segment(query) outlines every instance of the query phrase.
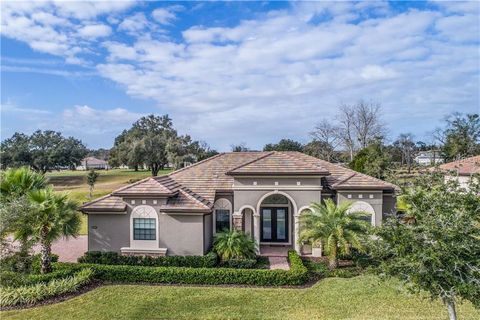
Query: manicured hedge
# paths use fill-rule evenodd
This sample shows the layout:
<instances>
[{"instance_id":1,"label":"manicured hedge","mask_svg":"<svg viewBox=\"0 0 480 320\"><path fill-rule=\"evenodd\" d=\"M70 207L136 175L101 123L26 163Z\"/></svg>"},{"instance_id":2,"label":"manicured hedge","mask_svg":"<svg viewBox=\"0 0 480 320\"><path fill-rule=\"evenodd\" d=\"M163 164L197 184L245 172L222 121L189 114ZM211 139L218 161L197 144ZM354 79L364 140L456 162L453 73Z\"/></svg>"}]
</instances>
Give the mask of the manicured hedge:
<instances>
[{"instance_id":1,"label":"manicured hedge","mask_svg":"<svg viewBox=\"0 0 480 320\"><path fill-rule=\"evenodd\" d=\"M71 268L75 269L88 268L92 269L95 273L94 277L99 280L111 282L132 283L158 283L181 284L205 284L209 285L230 284L237 284L267 286L298 285L304 284L308 279L308 270L303 264L301 259L295 251L290 251L288 257L290 264L290 270L241 269L223 268L196 268L174 267L153 267L118 265L82 264L56 263L56 268Z\"/></svg>"},{"instance_id":2,"label":"manicured hedge","mask_svg":"<svg viewBox=\"0 0 480 320\"><path fill-rule=\"evenodd\" d=\"M251 269L256 267L257 263L257 259L231 259L226 261L220 262L220 267L228 268L247 269Z\"/></svg>"},{"instance_id":3,"label":"manicured hedge","mask_svg":"<svg viewBox=\"0 0 480 320\"><path fill-rule=\"evenodd\" d=\"M18 305L24 305L33 304L43 300L63 294L75 291L81 287L89 283L92 278L93 273L91 269L87 268L84 268L71 276L61 279L54 279L46 283L38 283L34 285L21 286L16 288L12 287L5 287L0 290L0 307L8 307Z\"/></svg>"},{"instance_id":4,"label":"manicured hedge","mask_svg":"<svg viewBox=\"0 0 480 320\"><path fill-rule=\"evenodd\" d=\"M86 252L83 256L78 259L78 262L83 263L101 264L110 265L152 266L162 267L161 266L177 267L208 268L214 267L217 265L218 257L213 251L203 256L162 256L158 257L142 256L127 256L121 255L116 252L106 252L92 251L90 252Z\"/></svg>"}]
</instances>

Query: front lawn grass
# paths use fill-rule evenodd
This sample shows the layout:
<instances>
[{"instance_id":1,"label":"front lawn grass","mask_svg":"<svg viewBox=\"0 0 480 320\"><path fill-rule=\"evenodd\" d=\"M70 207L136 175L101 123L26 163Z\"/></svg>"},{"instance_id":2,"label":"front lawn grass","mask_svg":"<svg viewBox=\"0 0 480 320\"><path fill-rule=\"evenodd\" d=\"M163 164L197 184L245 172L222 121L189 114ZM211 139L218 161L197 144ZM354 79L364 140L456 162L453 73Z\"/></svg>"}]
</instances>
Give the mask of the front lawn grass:
<instances>
[{"instance_id":1,"label":"front lawn grass","mask_svg":"<svg viewBox=\"0 0 480 320\"><path fill-rule=\"evenodd\" d=\"M121 285L103 286L73 299L59 303L31 309L0 312L1 319L163 319L413 319L448 319L446 308L439 302L409 294L397 281L382 282L375 276L365 275L352 278L328 278L319 282L312 287L302 289L266 288L212 287ZM480 319L480 313L469 302L458 306L458 319Z\"/></svg>"}]
</instances>

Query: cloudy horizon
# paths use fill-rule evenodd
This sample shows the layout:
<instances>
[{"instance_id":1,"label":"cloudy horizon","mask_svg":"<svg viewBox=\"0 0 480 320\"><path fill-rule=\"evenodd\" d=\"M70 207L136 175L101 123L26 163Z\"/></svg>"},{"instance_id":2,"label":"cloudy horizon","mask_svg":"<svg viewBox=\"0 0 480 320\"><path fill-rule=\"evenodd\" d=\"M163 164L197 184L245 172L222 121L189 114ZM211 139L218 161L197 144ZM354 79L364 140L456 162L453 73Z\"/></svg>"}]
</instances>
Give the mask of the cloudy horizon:
<instances>
[{"instance_id":1,"label":"cloudy horizon","mask_svg":"<svg viewBox=\"0 0 480 320\"><path fill-rule=\"evenodd\" d=\"M353 104L361 100L382 104L383 118L393 139L401 133L412 132L418 140L430 141L429 133L441 124L443 118L452 112L479 113L480 63L479 43L480 27L478 2L227 2L41 2L1 2L1 139L9 138L16 131L30 133L38 129L51 129L79 138L91 148L112 147L114 137L140 117L147 114L169 114L179 132L204 141L219 151L229 151L230 145L245 142L251 149L260 149L266 144L286 138L307 142L309 133L322 118L332 118L341 104Z\"/></svg>"}]
</instances>

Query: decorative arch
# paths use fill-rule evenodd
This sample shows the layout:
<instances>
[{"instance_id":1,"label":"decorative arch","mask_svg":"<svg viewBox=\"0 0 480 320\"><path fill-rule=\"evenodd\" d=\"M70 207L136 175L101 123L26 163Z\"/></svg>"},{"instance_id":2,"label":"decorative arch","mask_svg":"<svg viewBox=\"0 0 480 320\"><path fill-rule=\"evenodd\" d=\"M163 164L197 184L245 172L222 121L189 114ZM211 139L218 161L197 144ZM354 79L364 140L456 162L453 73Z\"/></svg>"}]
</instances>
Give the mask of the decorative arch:
<instances>
[{"instance_id":1,"label":"decorative arch","mask_svg":"<svg viewBox=\"0 0 480 320\"><path fill-rule=\"evenodd\" d=\"M371 215L371 225L375 227L375 211L371 204L368 203L364 201L357 201L352 203L351 207L348 209L348 213L357 212L362 212L367 213Z\"/></svg>"},{"instance_id":2,"label":"decorative arch","mask_svg":"<svg viewBox=\"0 0 480 320\"><path fill-rule=\"evenodd\" d=\"M238 211L239 214L243 214L243 211L246 209L251 209L254 215L258 213L257 212L253 206L249 205L243 205Z\"/></svg>"},{"instance_id":3,"label":"decorative arch","mask_svg":"<svg viewBox=\"0 0 480 320\"><path fill-rule=\"evenodd\" d=\"M296 216L300 216L303 211L306 210L312 211L311 207L309 206L304 206L300 208L297 213Z\"/></svg>"},{"instance_id":4,"label":"decorative arch","mask_svg":"<svg viewBox=\"0 0 480 320\"><path fill-rule=\"evenodd\" d=\"M276 190L276 191L265 193L259 200L257 204L257 208L255 212L260 212L260 208L262 203L268 196L276 194L280 194L284 196L289 199L289 200L292 204L294 213L298 212L297 209L298 208L296 203L292 196L285 192Z\"/></svg>"},{"instance_id":5,"label":"decorative arch","mask_svg":"<svg viewBox=\"0 0 480 320\"><path fill-rule=\"evenodd\" d=\"M158 214L156 210L152 206L146 205L135 206L130 216L130 247L134 247L140 249L158 249L159 245L159 231ZM134 230L135 226L134 223L134 219L155 219L155 240L134 240Z\"/></svg>"}]
</instances>

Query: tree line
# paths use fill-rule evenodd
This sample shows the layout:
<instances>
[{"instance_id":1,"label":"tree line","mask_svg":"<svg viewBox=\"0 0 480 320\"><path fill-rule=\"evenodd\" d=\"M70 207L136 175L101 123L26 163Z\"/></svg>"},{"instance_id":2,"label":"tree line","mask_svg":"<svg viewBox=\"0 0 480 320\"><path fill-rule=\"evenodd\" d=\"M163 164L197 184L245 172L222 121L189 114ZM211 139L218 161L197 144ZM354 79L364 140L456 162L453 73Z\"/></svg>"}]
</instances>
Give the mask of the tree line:
<instances>
[{"instance_id":1,"label":"tree line","mask_svg":"<svg viewBox=\"0 0 480 320\"><path fill-rule=\"evenodd\" d=\"M352 105L341 105L335 116L321 119L310 133L310 142L303 144L294 140L285 138L276 143L269 143L264 146L263 151L299 151L330 162L346 163L352 169L383 179L394 165L412 169L415 157L419 151L433 151L441 160L449 161L480 154L480 118L478 114L468 114L454 113L445 117L443 127L435 129L432 134L432 142L416 141L412 133L402 133L392 142L388 140L388 129L382 118L382 109L380 104L361 101ZM177 169L217 154L207 143L193 140L189 135L180 135L174 127L172 119L167 115L149 115L141 118L117 136L111 149L88 150L81 141L72 137L65 138L60 132L39 130L30 135L17 133L2 142L0 148L1 163L2 168L27 166L38 172L44 173L48 171L68 168L73 169L88 155L107 160L112 167L127 166L133 169L148 168L154 177L167 166ZM251 151L244 142L230 147L235 152Z\"/></svg>"}]
</instances>

